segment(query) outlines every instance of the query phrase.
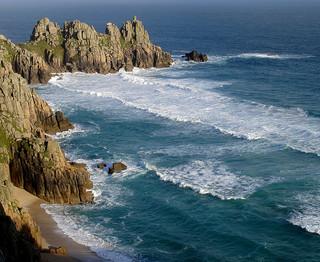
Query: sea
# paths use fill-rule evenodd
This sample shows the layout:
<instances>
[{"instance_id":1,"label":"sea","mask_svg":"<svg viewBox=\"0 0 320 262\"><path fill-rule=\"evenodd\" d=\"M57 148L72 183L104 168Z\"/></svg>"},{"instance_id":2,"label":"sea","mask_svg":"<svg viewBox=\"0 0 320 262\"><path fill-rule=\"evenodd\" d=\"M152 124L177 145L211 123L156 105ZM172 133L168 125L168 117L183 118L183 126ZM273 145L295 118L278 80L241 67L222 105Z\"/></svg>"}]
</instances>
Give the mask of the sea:
<instances>
[{"instance_id":1,"label":"sea","mask_svg":"<svg viewBox=\"0 0 320 262\"><path fill-rule=\"evenodd\" d=\"M15 42L27 41L37 20L46 16L62 25L63 21L78 19L93 25L100 32L104 32L106 23L111 21L119 25L136 15L144 24L153 42L173 54L174 64L169 68L134 69L132 73L123 71L109 75L77 73L66 73L61 77L52 77L48 84L36 86L37 92L56 110L62 110L75 125L75 129L55 135L70 160L86 164L93 181L94 204L70 206L48 205L43 206L64 232L77 242L87 246L105 261L147 261L320 261L320 4L316 2L296 1L282 3L214 3L189 2L165 3L108 3L92 4L88 3L58 5L43 2L36 6L10 6L0 9L0 32ZM124 162L129 168L124 172L110 176L97 169L96 164L102 162ZM185 62L181 55L194 49L209 55L208 63Z\"/></svg>"}]
</instances>

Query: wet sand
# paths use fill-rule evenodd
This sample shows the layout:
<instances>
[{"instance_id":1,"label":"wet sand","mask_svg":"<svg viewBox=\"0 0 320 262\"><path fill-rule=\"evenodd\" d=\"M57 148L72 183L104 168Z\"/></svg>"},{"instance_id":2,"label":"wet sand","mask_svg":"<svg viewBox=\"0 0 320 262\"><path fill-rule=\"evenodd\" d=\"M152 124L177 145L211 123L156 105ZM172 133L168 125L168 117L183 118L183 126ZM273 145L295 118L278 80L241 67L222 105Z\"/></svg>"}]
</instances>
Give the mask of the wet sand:
<instances>
[{"instance_id":1,"label":"wet sand","mask_svg":"<svg viewBox=\"0 0 320 262\"><path fill-rule=\"evenodd\" d=\"M78 261L95 262L102 261L98 256L87 247L79 244L74 241L69 237L63 233L61 229L59 229L56 223L51 216L46 213L45 210L40 207L40 203L41 204L46 202L38 198L24 190L16 187L14 187L13 191L15 198L20 202L21 206L27 209L37 223L40 228L43 238L43 248L47 248L48 246L52 246L57 247L62 246L66 248L68 255L64 256L53 255L44 253L41 255L43 261L49 261L47 262L55 261L59 262L65 261L67 262Z\"/></svg>"}]
</instances>

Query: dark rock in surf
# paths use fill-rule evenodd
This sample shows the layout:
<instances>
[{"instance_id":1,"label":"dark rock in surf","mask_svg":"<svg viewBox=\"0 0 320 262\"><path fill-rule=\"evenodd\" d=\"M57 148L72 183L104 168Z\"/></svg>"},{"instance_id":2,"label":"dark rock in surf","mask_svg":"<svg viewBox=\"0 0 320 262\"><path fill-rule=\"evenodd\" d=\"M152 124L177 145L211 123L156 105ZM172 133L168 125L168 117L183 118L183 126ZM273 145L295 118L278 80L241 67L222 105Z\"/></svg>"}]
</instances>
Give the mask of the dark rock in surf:
<instances>
[{"instance_id":1,"label":"dark rock in surf","mask_svg":"<svg viewBox=\"0 0 320 262\"><path fill-rule=\"evenodd\" d=\"M114 162L116 163L112 163L111 167L108 170L108 174L118 173L123 171L127 169L127 166L124 164L120 162ZM110 164L107 164L103 162L97 164L97 168L102 169L106 168L108 165L108 168Z\"/></svg>"},{"instance_id":2,"label":"dark rock in surf","mask_svg":"<svg viewBox=\"0 0 320 262\"><path fill-rule=\"evenodd\" d=\"M189 53L187 53L182 57L185 57L186 61L204 62L206 62L208 61L208 58L206 54L198 53L198 52L194 50Z\"/></svg>"},{"instance_id":3,"label":"dark rock in surf","mask_svg":"<svg viewBox=\"0 0 320 262\"><path fill-rule=\"evenodd\" d=\"M124 164L120 162L115 162L117 163L113 163L112 167L109 171L109 174L118 173L123 171L127 169L127 166Z\"/></svg>"}]
</instances>

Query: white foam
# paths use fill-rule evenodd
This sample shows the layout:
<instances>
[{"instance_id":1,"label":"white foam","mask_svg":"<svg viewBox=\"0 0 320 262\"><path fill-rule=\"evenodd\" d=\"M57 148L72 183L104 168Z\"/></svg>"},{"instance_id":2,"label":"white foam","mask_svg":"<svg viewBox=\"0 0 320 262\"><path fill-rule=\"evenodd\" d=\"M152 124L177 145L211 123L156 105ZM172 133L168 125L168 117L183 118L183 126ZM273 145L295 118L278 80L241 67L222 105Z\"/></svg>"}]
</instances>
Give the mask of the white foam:
<instances>
[{"instance_id":1,"label":"white foam","mask_svg":"<svg viewBox=\"0 0 320 262\"><path fill-rule=\"evenodd\" d=\"M113 75L107 75L65 74L60 82L64 89L81 94L105 97L115 99L121 102L127 106L134 107L162 117L177 121L197 123L211 126L226 134L251 140L261 139L265 139L272 143L284 145L299 151L320 155L320 119L308 116L302 109L296 108L284 108L265 105L248 101L242 101L224 96L211 90L197 89L197 81L193 81L193 87L198 92L193 92L179 88L172 88L170 79L158 79L162 84L148 85L149 76L138 72L135 74L127 74L126 79L123 79L123 72ZM136 83L130 80L138 75L148 84ZM152 77L156 77L157 71L154 71Z\"/></svg>"},{"instance_id":2,"label":"white foam","mask_svg":"<svg viewBox=\"0 0 320 262\"><path fill-rule=\"evenodd\" d=\"M308 55L287 54L263 53L243 53L241 54L235 55L215 56L209 56L208 59L210 63L223 63L233 59L262 59L281 60L290 60L305 59L313 57L314 56Z\"/></svg>"},{"instance_id":3,"label":"white foam","mask_svg":"<svg viewBox=\"0 0 320 262\"><path fill-rule=\"evenodd\" d=\"M158 168L154 165L146 163L146 167L150 170L154 170L162 180L171 182L183 188L189 188L201 194L209 194L223 200L240 199L245 199L259 188L268 184L273 183L280 180L275 178L265 178L251 177L242 175L238 175L231 172L228 169L224 164L216 160L204 161L196 160L186 164L177 166L172 168Z\"/></svg>"},{"instance_id":4,"label":"white foam","mask_svg":"<svg viewBox=\"0 0 320 262\"><path fill-rule=\"evenodd\" d=\"M164 80L157 77L149 76L149 75L138 70L136 70L132 73L127 73L123 71L120 74L122 79L131 83L136 84L154 86L169 86L173 88L181 89L196 92L200 91L204 89L210 90L211 89L218 88L229 85L232 85L232 82L228 81L220 81L204 80L192 78L184 79L178 79L172 78ZM172 76L172 71L168 71L165 73L163 72L159 73L163 76L168 77ZM197 83L196 87L194 83Z\"/></svg>"},{"instance_id":5,"label":"white foam","mask_svg":"<svg viewBox=\"0 0 320 262\"><path fill-rule=\"evenodd\" d=\"M54 135L52 135L53 138L58 140L71 137L72 136L78 134L85 133L88 131L81 126L82 125L76 124L75 123L74 128L61 132L58 132Z\"/></svg>"},{"instance_id":6,"label":"white foam","mask_svg":"<svg viewBox=\"0 0 320 262\"><path fill-rule=\"evenodd\" d=\"M92 191L95 197L95 205L74 207L58 205L42 205L46 212L52 216L61 230L75 241L80 244L87 246L100 257L108 261L119 262L126 261L124 262L134 261L131 257L125 254L126 252L133 253L132 249L121 246L118 239L112 235L112 231L104 226L92 225L86 216L82 216L78 214L74 214L71 210L74 208L91 209L96 210L125 205L122 199L124 196L128 196L132 193L116 181L126 176L108 176L95 168L96 164L103 161L103 159L93 159L91 160L80 158L75 154L69 154L70 160L80 163L86 164L88 170L91 174L91 179L93 183L93 187ZM128 173L130 172L138 171L134 167L128 168ZM98 236L103 234L103 239Z\"/></svg>"},{"instance_id":7,"label":"white foam","mask_svg":"<svg viewBox=\"0 0 320 262\"><path fill-rule=\"evenodd\" d=\"M250 52L248 53L235 54L225 55L209 55L208 58L208 63L213 64L224 64L230 60L239 59L246 59L244 60L253 59L257 59L284 60L291 60L306 59L314 57L315 56L304 54L301 55L297 54L287 54L267 53ZM199 63L192 61L185 61L185 59L180 55L175 55L173 56L174 60L173 67L176 68L186 68L194 66L201 65L201 63Z\"/></svg>"},{"instance_id":8,"label":"white foam","mask_svg":"<svg viewBox=\"0 0 320 262\"><path fill-rule=\"evenodd\" d=\"M99 256L104 259L108 261L120 262L121 261L133 261L130 257L114 250L117 247L118 239L111 236L111 232L105 232L109 229L97 225L93 228L92 224L88 220L87 216L73 215L71 213L68 206L56 205L52 205L42 204L41 207L44 208L47 213L51 215L61 230L75 241L80 244L87 246ZM104 236L109 236L104 240L102 239L92 232L93 231L99 232L104 231Z\"/></svg>"},{"instance_id":9,"label":"white foam","mask_svg":"<svg viewBox=\"0 0 320 262\"><path fill-rule=\"evenodd\" d=\"M319 192L315 192L317 193L299 194L296 198L299 203L299 205L295 211L293 212L288 220L289 222L306 230L311 233L315 233L320 235L320 205L319 207L320 200L320 196Z\"/></svg>"},{"instance_id":10,"label":"white foam","mask_svg":"<svg viewBox=\"0 0 320 262\"><path fill-rule=\"evenodd\" d=\"M168 146L150 151L140 151L139 154L142 158L146 158L150 159L154 158L156 154L165 155L168 157L196 157L196 156L209 158L212 156L219 157L241 155L248 153L254 153L255 155L262 154L270 153L282 149L282 146L273 145L261 140L253 141L239 140L231 141L225 144L219 145L214 144L210 145L196 145L192 144L180 145Z\"/></svg>"}]
</instances>

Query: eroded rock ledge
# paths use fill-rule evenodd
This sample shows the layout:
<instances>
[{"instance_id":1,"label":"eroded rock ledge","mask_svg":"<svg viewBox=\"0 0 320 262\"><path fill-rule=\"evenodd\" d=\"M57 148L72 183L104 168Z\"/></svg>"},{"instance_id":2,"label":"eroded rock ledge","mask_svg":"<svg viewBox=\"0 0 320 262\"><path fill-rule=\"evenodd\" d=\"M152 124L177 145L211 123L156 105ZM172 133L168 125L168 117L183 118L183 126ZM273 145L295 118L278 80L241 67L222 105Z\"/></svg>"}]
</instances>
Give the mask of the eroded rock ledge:
<instances>
[{"instance_id":1,"label":"eroded rock ledge","mask_svg":"<svg viewBox=\"0 0 320 262\"><path fill-rule=\"evenodd\" d=\"M47 18L43 18L37 22L33 30L29 42L17 45L4 38L0 39L0 45L5 46L10 49L10 55L8 58L12 64L14 71L24 77L30 83L46 83L49 79L51 73L55 73L80 71L91 73L96 72L105 74L115 72L122 68L130 72L135 67L143 68L158 67L167 67L171 65L172 61L171 55L152 43L141 21L135 19L125 22L120 29L114 23L107 23L105 33L98 33L94 27L79 21L65 22L62 28L56 23L51 21Z\"/></svg>"}]
</instances>

